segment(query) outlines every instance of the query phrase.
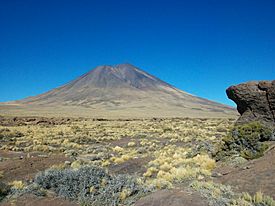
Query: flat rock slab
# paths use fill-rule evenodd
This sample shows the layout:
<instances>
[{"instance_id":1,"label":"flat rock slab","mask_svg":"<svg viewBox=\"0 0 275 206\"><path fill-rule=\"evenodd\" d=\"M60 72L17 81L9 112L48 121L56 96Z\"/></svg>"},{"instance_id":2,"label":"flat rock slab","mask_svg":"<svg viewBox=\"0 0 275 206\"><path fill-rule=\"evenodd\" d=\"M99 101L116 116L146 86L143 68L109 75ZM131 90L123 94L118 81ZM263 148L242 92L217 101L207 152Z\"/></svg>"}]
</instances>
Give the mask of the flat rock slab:
<instances>
[{"instance_id":1,"label":"flat rock slab","mask_svg":"<svg viewBox=\"0 0 275 206\"><path fill-rule=\"evenodd\" d=\"M202 198L199 194L199 193L178 189L175 189L171 190L163 190L157 191L147 196L142 198L136 202L135 206L206 206L208 205L207 201Z\"/></svg>"},{"instance_id":2,"label":"flat rock slab","mask_svg":"<svg viewBox=\"0 0 275 206\"><path fill-rule=\"evenodd\" d=\"M218 168L216 171L224 175L215 179L215 181L219 183L232 185L237 191L242 192L248 192L254 194L259 191L263 192L265 194L275 198L275 143L268 152L262 157L256 160L250 161L245 164L240 168Z\"/></svg>"}]
</instances>

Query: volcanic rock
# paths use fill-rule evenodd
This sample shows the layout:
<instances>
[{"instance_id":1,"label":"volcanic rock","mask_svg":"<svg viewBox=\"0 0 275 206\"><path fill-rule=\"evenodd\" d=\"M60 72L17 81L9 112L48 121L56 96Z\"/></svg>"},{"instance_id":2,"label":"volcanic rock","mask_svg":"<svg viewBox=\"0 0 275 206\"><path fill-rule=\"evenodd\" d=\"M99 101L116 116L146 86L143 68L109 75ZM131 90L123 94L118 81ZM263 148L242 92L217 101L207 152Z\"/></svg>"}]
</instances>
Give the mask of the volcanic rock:
<instances>
[{"instance_id":1,"label":"volcanic rock","mask_svg":"<svg viewBox=\"0 0 275 206\"><path fill-rule=\"evenodd\" d=\"M275 126L275 80L272 81L253 81L232 86L229 87L226 91L228 98L234 101L237 105L237 109L241 116L237 121L237 123L241 124L253 121L258 121L263 123L266 125L270 125Z\"/></svg>"}]
</instances>

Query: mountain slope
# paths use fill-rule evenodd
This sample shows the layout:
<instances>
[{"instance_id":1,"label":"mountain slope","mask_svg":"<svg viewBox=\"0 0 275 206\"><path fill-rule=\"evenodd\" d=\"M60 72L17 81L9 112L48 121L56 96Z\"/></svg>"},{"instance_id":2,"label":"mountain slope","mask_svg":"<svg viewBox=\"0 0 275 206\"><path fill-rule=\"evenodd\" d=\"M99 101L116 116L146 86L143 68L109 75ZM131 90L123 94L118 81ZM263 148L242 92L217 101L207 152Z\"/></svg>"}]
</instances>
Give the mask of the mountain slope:
<instances>
[{"instance_id":1,"label":"mountain slope","mask_svg":"<svg viewBox=\"0 0 275 206\"><path fill-rule=\"evenodd\" d=\"M81 116L102 116L106 117L113 116L122 117L127 116L131 117L164 116L191 116L220 116L235 115L235 110L227 106L201 98L192 95L178 89L147 73L130 64L121 64L114 66L99 66L87 73L72 81L65 85L40 95L9 103L5 105L6 110L16 109L19 111L30 111L34 116L38 112L53 114ZM2 111L4 106L0 107L0 112Z\"/></svg>"}]
</instances>

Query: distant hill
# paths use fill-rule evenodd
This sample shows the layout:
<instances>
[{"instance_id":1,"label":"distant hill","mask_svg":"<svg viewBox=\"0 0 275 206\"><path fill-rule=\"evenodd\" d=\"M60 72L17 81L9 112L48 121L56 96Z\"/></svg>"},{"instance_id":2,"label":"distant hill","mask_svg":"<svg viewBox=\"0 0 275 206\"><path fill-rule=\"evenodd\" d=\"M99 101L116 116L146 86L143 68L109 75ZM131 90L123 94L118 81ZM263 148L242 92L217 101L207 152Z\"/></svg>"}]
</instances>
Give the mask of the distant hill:
<instances>
[{"instance_id":1,"label":"distant hill","mask_svg":"<svg viewBox=\"0 0 275 206\"><path fill-rule=\"evenodd\" d=\"M54 116L70 116L116 118L165 117L219 117L236 116L235 109L225 105L194 96L176 88L169 84L153 76L130 64L121 64L114 66L99 66L85 74L63 86L49 91L43 94L16 101L4 103L0 104L0 114L10 114L43 116L47 115Z\"/></svg>"}]
</instances>

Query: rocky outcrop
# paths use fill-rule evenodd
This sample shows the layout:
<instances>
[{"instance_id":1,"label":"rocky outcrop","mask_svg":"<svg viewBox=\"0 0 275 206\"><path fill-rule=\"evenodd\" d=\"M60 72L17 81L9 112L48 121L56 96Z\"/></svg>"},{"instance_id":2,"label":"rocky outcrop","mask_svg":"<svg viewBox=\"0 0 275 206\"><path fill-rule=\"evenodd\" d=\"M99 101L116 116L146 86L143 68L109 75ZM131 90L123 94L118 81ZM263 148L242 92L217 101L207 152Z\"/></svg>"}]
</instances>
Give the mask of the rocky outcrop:
<instances>
[{"instance_id":1,"label":"rocky outcrop","mask_svg":"<svg viewBox=\"0 0 275 206\"><path fill-rule=\"evenodd\" d=\"M244 83L238 85L230 86L226 91L228 98L234 101L237 105L237 109L241 116L237 121L238 125L239 124L245 123L253 121L259 121L267 125L275 126L275 80L271 81L262 81L256 82L256 81Z\"/></svg>"}]
</instances>

